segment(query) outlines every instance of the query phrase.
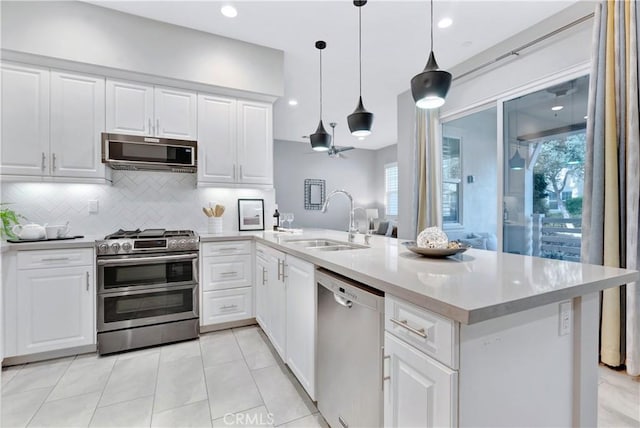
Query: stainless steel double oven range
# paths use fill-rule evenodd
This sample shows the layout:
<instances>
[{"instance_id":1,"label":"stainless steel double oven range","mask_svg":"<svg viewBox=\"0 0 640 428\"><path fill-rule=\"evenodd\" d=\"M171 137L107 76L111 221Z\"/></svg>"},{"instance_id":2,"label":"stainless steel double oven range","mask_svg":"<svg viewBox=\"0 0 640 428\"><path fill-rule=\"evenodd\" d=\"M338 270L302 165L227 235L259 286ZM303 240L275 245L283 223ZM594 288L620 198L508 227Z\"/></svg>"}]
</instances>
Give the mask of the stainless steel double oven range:
<instances>
[{"instance_id":1,"label":"stainless steel double oven range","mask_svg":"<svg viewBox=\"0 0 640 428\"><path fill-rule=\"evenodd\" d=\"M163 229L148 229L141 231L119 231L96 243L98 292L97 297L97 323L98 353L104 354L194 338L198 336L199 323L198 284L198 236L192 231L167 231Z\"/></svg>"}]
</instances>

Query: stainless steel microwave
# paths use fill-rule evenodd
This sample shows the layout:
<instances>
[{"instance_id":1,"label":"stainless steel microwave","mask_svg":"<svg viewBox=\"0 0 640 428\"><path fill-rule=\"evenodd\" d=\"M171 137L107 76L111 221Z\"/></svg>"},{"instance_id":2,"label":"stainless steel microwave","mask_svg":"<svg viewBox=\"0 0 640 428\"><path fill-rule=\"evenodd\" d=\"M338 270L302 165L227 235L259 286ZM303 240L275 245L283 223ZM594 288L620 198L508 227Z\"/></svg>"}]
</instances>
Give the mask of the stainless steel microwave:
<instances>
[{"instance_id":1,"label":"stainless steel microwave","mask_svg":"<svg viewBox=\"0 0 640 428\"><path fill-rule=\"evenodd\" d=\"M129 135L102 133L102 162L106 164L113 169L128 170L155 170L190 173L195 173L197 169L197 142L193 141Z\"/></svg>"}]
</instances>

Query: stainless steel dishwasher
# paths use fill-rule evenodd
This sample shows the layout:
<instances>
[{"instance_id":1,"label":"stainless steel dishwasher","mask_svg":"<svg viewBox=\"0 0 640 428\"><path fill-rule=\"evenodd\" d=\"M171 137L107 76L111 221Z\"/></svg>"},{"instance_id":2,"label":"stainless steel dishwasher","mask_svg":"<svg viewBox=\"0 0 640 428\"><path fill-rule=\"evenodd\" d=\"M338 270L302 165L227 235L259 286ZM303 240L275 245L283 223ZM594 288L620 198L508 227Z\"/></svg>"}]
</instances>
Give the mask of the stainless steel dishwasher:
<instances>
[{"instance_id":1,"label":"stainless steel dishwasher","mask_svg":"<svg viewBox=\"0 0 640 428\"><path fill-rule=\"evenodd\" d=\"M382 362L384 323L384 294L379 291L320 268L316 273L318 289L317 395L318 409L332 428L362 427L381 427L383 422Z\"/></svg>"}]
</instances>

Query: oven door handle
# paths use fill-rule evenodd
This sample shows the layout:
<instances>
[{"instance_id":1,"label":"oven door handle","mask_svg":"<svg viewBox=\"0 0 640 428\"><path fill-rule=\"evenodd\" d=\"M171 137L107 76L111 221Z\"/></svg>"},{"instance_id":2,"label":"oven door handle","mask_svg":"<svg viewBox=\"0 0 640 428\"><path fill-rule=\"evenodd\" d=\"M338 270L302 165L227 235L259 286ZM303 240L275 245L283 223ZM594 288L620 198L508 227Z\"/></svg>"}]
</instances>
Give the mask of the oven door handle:
<instances>
[{"instance_id":1,"label":"oven door handle","mask_svg":"<svg viewBox=\"0 0 640 428\"><path fill-rule=\"evenodd\" d=\"M198 259L198 253L188 253L190 254L176 255L172 255L149 257L138 257L123 259L97 260L97 266L118 266L135 264L146 263L152 263L169 261L188 260Z\"/></svg>"}]
</instances>

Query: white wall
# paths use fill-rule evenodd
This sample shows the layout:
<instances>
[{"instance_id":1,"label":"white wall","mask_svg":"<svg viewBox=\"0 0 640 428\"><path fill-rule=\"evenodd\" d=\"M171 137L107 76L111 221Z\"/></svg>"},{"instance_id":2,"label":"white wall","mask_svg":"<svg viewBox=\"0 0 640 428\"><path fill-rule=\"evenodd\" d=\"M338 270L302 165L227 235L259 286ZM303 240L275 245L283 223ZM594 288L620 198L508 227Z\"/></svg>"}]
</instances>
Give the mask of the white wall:
<instances>
[{"instance_id":1,"label":"white wall","mask_svg":"<svg viewBox=\"0 0 640 428\"><path fill-rule=\"evenodd\" d=\"M417 215L417 211L413 207L417 202L413 196L417 194L416 181L416 115L415 104L412 98L410 90L399 95L397 99L398 105L398 133L397 156L399 180L398 209L398 237L402 239L415 239L416 235L415 227Z\"/></svg>"},{"instance_id":2,"label":"white wall","mask_svg":"<svg viewBox=\"0 0 640 428\"><path fill-rule=\"evenodd\" d=\"M376 151L356 149L343 153L347 157L343 159L330 158L326 153L313 152L309 144L295 142L274 140L274 184L279 212L293 212L295 216L294 227L316 227L340 230L348 230L349 208L348 199L342 195L336 195L331 201L326 213L316 210L304 210L304 179L322 179L326 181L326 194L336 189L343 189L353 195L355 206L376 208ZM358 210L356 219L365 227L364 214Z\"/></svg>"},{"instance_id":3,"label":"white wall","mask_svg":"<svg viewBox=\"0 0 640 428\"><path fill-rule=\"evenodd\" d=\"M188 229L205 232L207 228L207 219L201 208L211 201L225 205L226 209L223 218L223 231L238 231L237 198L265 199L265 217L273 211L274 191L247 189L195 188L195 174L185 174L158 172L112 171L113 185L90 184L2 182L2 203L10 203L11 208L33 222L54 224L69 221L72 235L104 235L120 228L126 229L147 228ZM88 200L99 200L99 213L88 214ZM270 225L267 217L266 228Z\"/></svg>"},{"instance_id":4,"label":"white wall","mask_svg":"<svg viewBox=\"0 0 640 428\"><path fill-rule=\"evenodd\" d=\"M121 70L237 90L277 96L283 95L284 87L283 73L284 55L282 51L135 16L85 3L70 1L4 1L2 5L1 30L2 50L12 51Z\"/></svg>"},{"instance_id":5,"label":"white wall","mask_svg":"<svg viewBox=\"0 0 640 428\"><path fill-rule=\"evenodd\" d=\"M385 165L392 163L397 162L397 144L394 144L375 151L375 166L374 171L375 177L374 181L375 185L374 189L376 204L379 211L379 218L385 218Z\"/></svg>"}]
</instances>

